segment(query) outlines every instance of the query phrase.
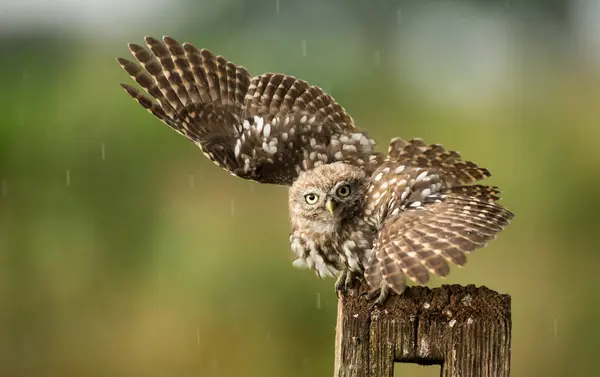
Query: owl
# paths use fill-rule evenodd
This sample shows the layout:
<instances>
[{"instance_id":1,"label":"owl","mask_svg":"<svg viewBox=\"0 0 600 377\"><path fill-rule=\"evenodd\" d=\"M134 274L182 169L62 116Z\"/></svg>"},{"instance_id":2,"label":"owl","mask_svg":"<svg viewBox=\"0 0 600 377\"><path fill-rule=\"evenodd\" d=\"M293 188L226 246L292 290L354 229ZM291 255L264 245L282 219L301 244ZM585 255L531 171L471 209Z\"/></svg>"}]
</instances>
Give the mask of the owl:
<instances>
[{"instance_id":1,"label":"owl","mask_svg":"<svg viewBox=\"0 0 600 377\"><path fill-rule=\"evenodd\" d=\"M437 144L428 144L419 139L406 141L399 138L391 140L387 153L376 152L374 141L363 131L356 128L353 120L337 102L320 88L288 75L269 73L253 76L244 68L210 52L166 36L161 40L145 37L147 48L129 43L129 48L137 63L120 57L116 60L147 94L131 85L121 84L125 91L154 116L198 146L209 159L232 175L262 183L289 186L290 242L295 266L313 269L319 277L336 277L335 289L339 292L347 291L355 279L366 279L378 304L383 303L391 291L402 294L407 278L419 284L427 284L431 274L448 276L450 263L460 266L466 264L466 254L487 245L515 216L498 203L498 188L475 183L491 175L488 171Z\"/></svg>"}]
</instances>

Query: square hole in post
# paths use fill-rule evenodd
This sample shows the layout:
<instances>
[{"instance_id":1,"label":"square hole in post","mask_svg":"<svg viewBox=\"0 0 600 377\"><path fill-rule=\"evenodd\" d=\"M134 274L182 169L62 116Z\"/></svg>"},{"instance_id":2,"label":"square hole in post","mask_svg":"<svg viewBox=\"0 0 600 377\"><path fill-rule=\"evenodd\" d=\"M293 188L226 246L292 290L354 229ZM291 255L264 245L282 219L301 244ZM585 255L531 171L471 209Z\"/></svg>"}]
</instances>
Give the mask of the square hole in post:
<instances>
[{"instance_id":1,"label":"square hole in post","mask_svg":"<svg viewBox=\"0 0 600 377\"><path fill-rule=\"evenodd\" d=\"M420 365L415 363L397 362L394 365L394 377L441 377L441 365Z\"/></svg>"}]
</instances>

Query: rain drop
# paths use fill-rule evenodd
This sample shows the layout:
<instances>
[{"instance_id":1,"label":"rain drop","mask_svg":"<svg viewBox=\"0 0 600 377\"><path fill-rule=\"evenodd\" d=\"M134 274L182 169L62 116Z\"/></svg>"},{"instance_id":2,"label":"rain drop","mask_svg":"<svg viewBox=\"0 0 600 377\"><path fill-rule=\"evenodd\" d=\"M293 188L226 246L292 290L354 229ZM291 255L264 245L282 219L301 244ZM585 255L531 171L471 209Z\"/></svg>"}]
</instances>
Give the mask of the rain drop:
<instances>
[{"instance_id":1,"label":"rain drop","mask_svg":"<svg viewBox=\"0 0 600 377\"><path fill-rule=\"evenodd\" d=\"M307 56L307 43L306 39L303 39L302 42L302 56L305 57Z\"/></svg>"},{"instance_id":2,"label":"rain drop","mask_svg":"<svg viewBox=\"0 0 600 377\"><path fill-rule=\"evenodd\" d=\"M195 179L194 175L189 175L189 183L190 189L194 189L195 187Z\"/></svg>"},{"instance_id":3,"label":"rain drop","mask_svg":"<svg viewBox=\"0 0 600 377\"><path fill-rule=\"evenodd\" d=\"M105 160L106 155L105 154L105 145L103 142L101 145L101 156L102 160Z\"/></svg>"},{"instance_id":4,"label":"rain drop","mask_svg":"<svg viewBox=\"0 0 600 377\"><path fill-rule=\"evenodd\" d=\"M5 197L7 196L8 190L7 182L8 181L4 180L2 182L2 196Z\"/></svg>"},{"instance_id":5,"label":"rain drop","mask_svg":"<svg viewBox=\"0 0 600 377\"><path fill-rule=\"evenodd\" d=\"M400 24L402 20L402 12L400 8L398 8L397 11L397 23Z\"/></svg>"},{"instance_id":6,"label":"rain drop","mask_svg":"<svg viewBox=\"0 0 600 377\"><path fill-rule=\"evenodd\" d=\"M557 319L555 318L553 322L553 330L554 338L557 338Z\"/></svg>"},{"instance_id":7,"label":"rain drop","mask_svg":"<svg viewBox=\"0 0 600 377\"><path fill-rule=\"evenodd\" d=\"M321 296L319 292L317 292L317 309L320 310L321 308Z\"/></svg>"},{"instance_id":8,"label":"rain drop","mask_svg":"<svg viewBox=\"0 0 600 377\"><path fill-rule=\"evenodd\" d=\"M200 345L200 330L198 326L197 331L197 344Z\"/></svg>"},{"instance_id":9,"label":"rain drop","mask_svg":"<svg viewBox=\"0 0 600 377\"><path fill-rule=\"evenodd\" d=\"M71 180L71 176L70 171L68 168L66 171L66 186L69 187L70 187Z\"/></svg>"},{"instance_id":10,"label":"rain drop","mask_svg":"<svg viewBox=\"0 0 600 377\"><path fill-rule=\"evenodd\" d=\"M230 205L231 212L232 218L234 214L234 199L231 199L231 207Z\"/></svg>"},{"instance_id":11,"label":"rain drop","mask_svg":"<svg viewBox=\"0 0 600 377\"><path fill-rule=\"evenodd\" d=\"M381 65L381 52L380 50L376 50L374 56L374 58L375 66L378 67Z\"/></svg>"},{"instance_id":12,"label":"rain drop","mask_svg":"<svg viewBox=\"0 0 600 377\"><path fill-rule=\"evenodd\" d=\"M210 368L212 372L216 372L218 369L219 365L219 361L217 359L213 358L213 360L211 362L211 366Z\"/></svg>"},{"instance_id":13,"label":"rain drop","mask_svg":"<svg viewBox=\"0 0 600 377\"><path fill-rule=\"evenodd\" d=\"M280 10L279 4L279 0L276 0L276 13L279 14Z\"/></svg>"}]
</instances>

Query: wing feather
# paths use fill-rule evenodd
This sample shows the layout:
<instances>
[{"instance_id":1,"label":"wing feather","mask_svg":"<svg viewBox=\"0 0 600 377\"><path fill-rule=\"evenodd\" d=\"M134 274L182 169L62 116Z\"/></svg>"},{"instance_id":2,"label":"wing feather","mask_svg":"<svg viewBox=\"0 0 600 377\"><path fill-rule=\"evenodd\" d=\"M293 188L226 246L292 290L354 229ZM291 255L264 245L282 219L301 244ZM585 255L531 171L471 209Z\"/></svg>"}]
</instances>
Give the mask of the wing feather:
<instances>
[{"instance_id":1,"label":"wing feather","mask_svg":"<svg viewBox=\"0 0 600 377\"><path fill-rule=\"evenodd\" d=\"M466 197L452 192L437 195L435 200L419 209L408 209L385 220L377 241L377 247L374 251L378 261L373 266L379 264L382 277L395 292L402 293L404 285L398 283L398 279L387 279L388 273L383 272L383 261L393 260L402 270L407 277L419 284L425 284L429 279L428 271L442 277L449 274L449 263L461 266L466 263L466 254L484 246L498 234L515 216L499 204L482 198ZM368 270L374 275L373 267L369 266Z\"/></svg>"},{"instance_id":2,"label":"wing feather","mask_svg":"<svg viewBox=\"0 0 600 377\"><path fill-rule=\"evenodd\" d=\"M189 43L181 44L171 37L165 36L162 41L151 37L144 38L149 49L130 43L129 48L137 63L118 57L119 64L151 97L145 96L132 86L122 84L128 94L156 117L195 143L216 164L235 175L265 183L290 185L303 170L307 170L324 163L344 161L373 170L384 158L373 150L375 142L362 131L355 128L353 120L337 102L320 88L290 76L272 73L252 77L248 71L205 49L199 49Z\"/></svg>"}]
</instances>

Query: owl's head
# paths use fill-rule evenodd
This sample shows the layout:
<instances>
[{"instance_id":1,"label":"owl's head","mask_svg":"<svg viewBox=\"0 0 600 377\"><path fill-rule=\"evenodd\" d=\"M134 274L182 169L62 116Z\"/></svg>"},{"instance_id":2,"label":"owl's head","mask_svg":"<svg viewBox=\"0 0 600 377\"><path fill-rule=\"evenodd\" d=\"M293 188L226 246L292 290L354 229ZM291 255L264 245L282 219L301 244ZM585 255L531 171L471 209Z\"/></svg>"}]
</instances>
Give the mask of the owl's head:
<instances>
[{"instance_id":1,"label":"owl's head","mask_svg":"<svg viewBox=\"0 0 600 377\"><path fill-rule=\"evenodd\" d=\"M366 173L358 167L340 162L326 164L301 173L290 189L289 194L289 205L292 224L296 226L309 227L320 233L332 231L345 221L358 215L362 207L368 183Z\"/></svg>"}]
</instances>

